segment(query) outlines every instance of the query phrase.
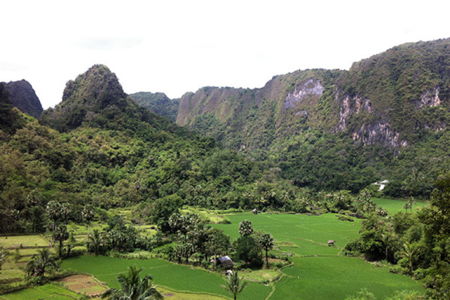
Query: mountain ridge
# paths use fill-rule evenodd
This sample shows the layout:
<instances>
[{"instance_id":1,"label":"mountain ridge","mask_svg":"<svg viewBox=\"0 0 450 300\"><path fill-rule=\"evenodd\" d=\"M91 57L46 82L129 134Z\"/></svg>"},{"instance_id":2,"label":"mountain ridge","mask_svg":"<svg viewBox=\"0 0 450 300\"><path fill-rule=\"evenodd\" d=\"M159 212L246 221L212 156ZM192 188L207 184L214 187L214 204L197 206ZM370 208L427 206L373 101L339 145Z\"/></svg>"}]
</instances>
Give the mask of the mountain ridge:
<instances>
[{"instance_id":1,"label":"mountain ridge","mask_svg":"<svg viewBox=\"0 0 450 300\"><path fill-rule=\"evenodd\" d=\"M427 42L410 43L394 47L384 52L354 63L349 70L331 70L319 69L299 70L287 74L275 76L261 88L252 89L230 88L200 88L196 93L187 93L181 97L177 118L177 124L191 128L225 141L225 146L239 149L244 139L239 132L247 132L247 136L254 136L255 132L250 131L242 124L236 128L235 133L215 134L217 127L237 126L233 119L249 119L249 104L259 106L263 103L272 107L273 114L271 122L275 123L274 135L278 136L293 132L285 129L290 126L298 127L299 123L306 122L310 127L331 132L345 132L354 140L366 145L378 144L395 148L405 147L410 143L417 141L418 135L414 131L441 130L446 126L448 119L450 73L450 38ZM437 107L434 111L437 120L427 120L418 125L425 118L430 108ZM309 84L316 84L316 96L312 95L307 86L309 80ZM394 110L405 112L410 118L402 118ZM259 142L256 147L250 144L250 149L258 148L262 144L271 144L266 142ZM231 142L226 140L236 138L242 142ZM391 89L400 91L397 95ZM259 115L263 108L257 108ZM408 110L417 110L410 114ZM291 115L297 115L297 119Z\"/></svg>"},{"instance_id":2,"label":"mountain ridge","mask_svg":"<svg viewBox=\"0 0 450 300\"><path fill-rule=\"evenodd\" d=\"M4 85L5 89L8 94L8 97L11 104L19 109L23 112L36 118L39 118L43 111L42 105L31 84L23 79L18 81L4 82L0 83Z\"/></svg>"}]
</instances>

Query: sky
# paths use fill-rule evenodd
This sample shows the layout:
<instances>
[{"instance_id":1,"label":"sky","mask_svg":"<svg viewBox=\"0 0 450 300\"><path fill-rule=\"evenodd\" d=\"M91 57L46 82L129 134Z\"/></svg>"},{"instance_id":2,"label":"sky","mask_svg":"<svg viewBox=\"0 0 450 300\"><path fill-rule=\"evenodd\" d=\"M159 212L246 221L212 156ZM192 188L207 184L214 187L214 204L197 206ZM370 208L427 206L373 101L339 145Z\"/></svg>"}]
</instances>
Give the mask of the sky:
<instances>
[{"instance_id":1,"label":"sky","mask_svg":"<svg viewBox=\"0 0 450 300\"><path fill-rule=\"evenodd\" d=\"M203 86L228 86L250 88L261 87L275 75L311 68L330 68L349 69L352 63L406 42L423 41L450 37L450 0L409 1L399 0L354 0L327 1L323 0L296 1L206 0L117 1L89 0L66 1L62 0L2 0L0 7L0 81L29 80L45 108L52 107L61 101L63 90L67 81L86 71L92 64L105 64L116 74L126 93L142 91L163 92L174 99L189 91L195 91Z\"/></svg>"}]
</instances>

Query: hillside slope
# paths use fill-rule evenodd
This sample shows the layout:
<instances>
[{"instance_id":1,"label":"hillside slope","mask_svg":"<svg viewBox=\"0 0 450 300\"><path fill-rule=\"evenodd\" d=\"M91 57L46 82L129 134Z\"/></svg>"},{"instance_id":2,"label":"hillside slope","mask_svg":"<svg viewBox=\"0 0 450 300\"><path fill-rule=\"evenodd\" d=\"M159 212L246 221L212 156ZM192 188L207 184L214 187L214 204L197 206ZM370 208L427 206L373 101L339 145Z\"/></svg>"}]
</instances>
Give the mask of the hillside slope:
<instances>
[{"instance_id":1,"label":"hillside slope","mask_svg":"<svg viewBox=\"0 0 450 300\"><path fill-rule=\"evenodd\" d=\"M232 151L219 149L211 138L204 138L193 134L135 104L124 92L116 76L106 66L96 65L67 84L62 103L44 113L40 122L16 109L8 99L4 85L0 84L0 183L0 232L42 232L45 228L45 205L52 200L68 203L72 209L71 220L79 221L83 207L109 208L153 201L165 197L176 205L186 204L220 208L241 207L253 207L266 191L280 188L285 181L273 182L280 178L271 176L269 184L263 177L262 165ZM265 189L260 191L259 185L264 185Z\"/></svg>"},{"instance_id":2,"label":"hillside slope","mask_svg":"<svg viewBox=\"0 0 450 300\"><path fill-rule=\"evenodd\" d=\"M288 135L299 134L306 129L317 129L332 133L344 133L356 141L366 145L374 144L397 148L406 146L419 140L427 133L442 130L447 126L450 103L450 39L422 42L402 45L354 64L349 71L327 70L311 70L299 71L274 77L262 88L254 89L215 88L211 87L203 88L194 93L187 93L181 99L177 120L177 124L190 127L223 141L225 145L235 148L268 148L277 139L282 139Z\"/></svg>"}]
</instances>

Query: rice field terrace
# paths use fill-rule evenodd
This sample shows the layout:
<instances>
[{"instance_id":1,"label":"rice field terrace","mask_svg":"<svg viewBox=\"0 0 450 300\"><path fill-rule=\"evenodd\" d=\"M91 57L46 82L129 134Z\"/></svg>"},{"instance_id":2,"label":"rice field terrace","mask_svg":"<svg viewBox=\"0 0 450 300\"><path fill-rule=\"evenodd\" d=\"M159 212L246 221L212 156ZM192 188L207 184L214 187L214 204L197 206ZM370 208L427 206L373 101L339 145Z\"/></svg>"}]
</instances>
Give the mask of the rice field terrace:
<instances>
[{"instance_id":1,"label":"rice field terrace","mask_svg":"<svg viewBox=\"0 0 450 300\"><path fill-rule=\"evenodd\" d=\"M388 213L392 215L400 211L405 210L404 206L407 201L403 199L399 199L379 198L374 198L374 203L388 211ZM423 207L427 204L427 202L422 200L418 200L414 201L412 209L417 209Z\"/></svg>"},{"instance_id":2,"label":"rice field terrace","mask_svg":"<svg viewBox=\"0 0 450 300\"><path fill-rule=\"evenodd\" d=\"M344 299L355 294L362 289L366 289L380 299L388 297L401 290L412 290L423 293L422 283L406 276L389 272L389 266L379 263L370 263L358 257L348 257L341 254L343 247L349 242L357 238L361 220L353 217L351 221L342 221L337 214L307 215L301 214L240 212L236 211L220 212L190 208L186 208L191 213L194 209L215 228L222 230L234 240L239 237L239 223L244 220L251 221L255 230L271 233L275 240L275 247L271 252L274 256L287 257L290 264L276 268L256 270L242 270L238 273L248 283L238 299ZM27 299L78 299L84 296L95 298L108 288L118 288L117 276L126 271L129 266L137 266L143 269L142 274L151 274L154 283L166 299L214 299L230 299L230 295L223 287L225 280L224 274L189 265L177 264L159 258L135 259L101 256L85 255L78 257L65 259L62 264L63 269L73 271L74 275L43 285L0 296L0 300ZM32 235L0 237L0 245L18 254L15 262L9 261L0 273L0 281L16 280L20 284L25 276L23 270L28 258L39 249L51 246L45 236ZM403 209L404 200L375 199L376 203L392 213ZM90 228L74 225L70 228L75 232L79 240L85 240ZM150 235L155 233L153 226L136 226ZM416 202L414 209L423 206L426 202ZM335 240L335 246L328 246L327 240ZM94 228L102 228L103 224L93 224ZM272 257L270 262L274 264L278 261Z\"/></svg>"}]
</instances>

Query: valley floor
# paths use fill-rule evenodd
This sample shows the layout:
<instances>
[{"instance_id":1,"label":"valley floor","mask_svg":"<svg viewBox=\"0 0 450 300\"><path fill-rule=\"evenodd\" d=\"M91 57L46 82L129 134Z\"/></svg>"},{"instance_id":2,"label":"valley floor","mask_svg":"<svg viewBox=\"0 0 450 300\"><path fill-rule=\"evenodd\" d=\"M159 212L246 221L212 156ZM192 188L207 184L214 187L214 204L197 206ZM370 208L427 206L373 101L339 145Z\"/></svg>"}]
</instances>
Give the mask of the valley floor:
<instances>
[{"instance_id":1,"label":"valley floor","mask_svg":"<svg viewBox=\"0 0 450 300\"><path fill-rule=\"evenodd\" d=\"M292 264L279 270L256 273L250 270L239 273L250 281L238 299L343 299L356 293L364 288L371 292L380 300L392 295L399 290L410 290L423 291L421 283L403 275L390 273L388 266L369 263L360 258L342 256L340 252L345 244L357 238L361 220L356 219L352 222L339 220L333 213L316 216L275 213L265 213L256 215L249 213L233 213L225 216L232 224L213 224L213 226L222 230L233 239L237 239L239 222L243 220L250 220L255 230L271 233L275 237L276 247L272 253L289 257ZM225 283L223 275L186 265L181 265L158 259L128 259L98 256L83 256L64 260L61 267L83 274L91 274L99 281L110 287L118 287L117 275L124 272L130 264L143 268L143 274L150 274L167 299L229 299L229 294L221 287ZM0 299L76 299L77 295L63 287L61 283L52 283L46 285L0 296ZM402 203L389 200L375 200L388 203L390 212L402 209ZM45 241L33 235L27 238L38 247L46 246ZM331 239L336 241L336 247L329 247L326 242ZM15 238L1 240L2 245L6 241L13 243Z\"/></svg>"}]
</instances>

